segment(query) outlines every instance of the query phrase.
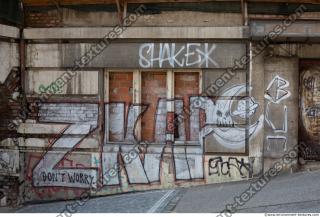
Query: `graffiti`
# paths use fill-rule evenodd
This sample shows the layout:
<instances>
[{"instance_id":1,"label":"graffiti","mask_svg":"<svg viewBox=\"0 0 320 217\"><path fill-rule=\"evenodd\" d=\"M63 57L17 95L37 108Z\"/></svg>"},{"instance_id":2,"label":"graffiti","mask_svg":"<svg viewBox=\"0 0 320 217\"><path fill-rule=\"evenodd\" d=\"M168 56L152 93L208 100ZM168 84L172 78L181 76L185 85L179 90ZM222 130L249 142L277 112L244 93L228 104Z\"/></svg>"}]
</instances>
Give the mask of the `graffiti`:
<instances>
[{"instance_id":1,"label":"graffiti","mask_svg":"<svg viewBox=\"0 0 320 217\"><path fill-rule=\"evenodd\" d=\"M39 122L50 123L72 123L81 125L81 123L95 126L97 124L98 114L98 108L97 104L82 103L42 103L40 107L38 115L39 117Z\"/></svg>"},{"instance_id":2,"label":"graffiti","mask_svg":"<svg viewBox=\"0 0 320 217\"><path fill-rule=\"evenodd\" d=\"M124 168L129 184L146 184L160 181L160 168L163 149L164 145L159 146L161 147L149 147L150 152L147 151L143 153L140 152L139 157L133 159L130 164L125 164ZM203 178L203 174L202 153L203 153L201 149L198 150L196 154L188 152L188 163L190 166L187 170L188 175L181 175L181 171L185 171L185 167L181 166L182 164L186 165L186 157L180 155L186 155L186 153L176 153L176 149L174 149L174 154L176 177L178 179L184 179ZM169 126L173 118L173 113L167 112L166 108L167 100L165 99L159 99L157 105L155 116L155 141L164 142L168 133L173 133L173 126ZM126 158L125 155L130 155L127 150L130 146L121 145L111 151L113 152L103 153L103 175L113 165L119 163L119 156L124 162ZM121 180L120 174L112 176L106 185L119 185ZM181 126L179 125L181 133L185 131L185 126ZM177 106L182 106L181 100L174 100L177 102ZM122 111L119 111L120 116L124 114ZM123 123L123 118L119 118L122 120L117 123ZM140 118L145 114L142 112ZM138 118L134 119L137 123ZM113 125L113 122L109 123ZM141 111L143 111L142 107Z\"/></svg>"},{"instance_id":3,"label":"graffiti","mask_svg":"<svg viewBox=\"0 0 320 217\"><path fill-rule=\"evenodd\" d=\"M174 126L173 132L174 130L174 139L176 140L183 141L187 140L186 124L185 121L189 116L188 112L187 114L186 111L186 106L185 108L183 99L175 99L175 103L174 108L175 112L174 113L174 117L172 121L172 125Z\"/></svg>"},{"instance_id":4,"label":"graffiti","mask_svg":"<svg viewBox=\"0 0 320 217\"><path fill-rule=\"evenodd\" d=\"M213 53L216 47L216 44L202 43L189 43L185 44L167 43L161 43L157 44L151 43L145 43L140 46L139 51L139 63L140 67L145 68L150 68L157 67L162 68L166 65L169 64L171 68L178 67L186 67L195 66L201 68L207 68L211 66L218 67L217 62L213 58L214 54Z\"/></svg>"},{"instance_id":5,"label":"graffiti","mask_svg":"<svg viewBox=\"0 0 320 217\"><path fill-rule=\"evenodd\" d=\"M204 157L203 138L212 133L219 143L231 149L245 146L246 139L254 134L262 125L263 115L257 115L256 121L247 127L242 127L246 122L248 118L255 118L259 105L253 97L242 97L241 94L247 91L246 84L241 84L229 88L217 99L198 96L189 96L187 104L190 109L193 100L201 99L201 104L189 113L183 113L185 100L180 98L168 100L164 98L158 98L154 115L154 142L158 144L146 144L144 148L138 147L132 148L134 143L138 141L136 133L137 123L142 119L149 107L149 104L132 104L124 102L109 102L104 105L105 116L104 120L105 124L104 133L105 137L103 148L100 153L90 154L89 164L79 166L75 165L71 168L61 165L71 153L78 156L74 151L82 142L88 136L97 128L99 110L97 104L91 103L46 103L40 105L38 115L38 123L53 123L66 124L60 135L51 142L46 153L39 157L37 162L32 166L31 173L33 188L51 187L54 191L56 187L80 189L97 188L104 186L123 186L137 184L156 184L161 182L161 171L164 159L164 149L169 133L184 144L172 146L172 157L168 158L173 164L173 175L176 181L204 179ZM222 162L216 167L221 167L219 174L232 176L232 169L236 167L241 177L249 176L250 166L244 159L236 159L230 158L227 163ZM189 122L177 125L173 122L177 115L184 115ZM167 103L174 101L174 112L167 112ZM195 137L194 144L190 146L184 143ZM44 198L42 191L35 190L36 194ZM214 173L215 168L213 162L210 171ZM58 148L60 151L52 151Z\"/></svg>"},{"instance_id":6,"label":"graffiti","mask_svg":"<svg viewBox=\"0 0 320 217\"><path fill-rule=\"evenodd\" d=\"M129 105L129 111L127 115L125 113L126 107L125 103L111 103L106 104L106 116L105 120L107 125L106 134L107 141L118 142L125 141L132 142L136 136L132 133L135 132L135 126L138 120L140 120L148 109L148 105L134 105L135 113L132 105ZM184 124L180 124L174 127L174 115L179 112L183 109L183 101L179 99L175 100L175 107L178 110L174 113L167 112L167 99L160 98L157 103L156 110L154 116L154 137L153 142L159 142L164 143L170 140L170 138L167 138L169 134L181 135L183 141L187 140L185 133L187 129ZM108 127L109 129L109 135L108 132Z\"/></svg>"},{"instance_id":7,"label":"graffiti","mask_svg":"<svg viewBox=\"0 0 320 217\"><path fill-rule=\"evenodd\" d=\"M318 160L320 155L319 141L320 135L320 91L320 68L317 66L308 67L308 68L301 72L300 78L302 83L301 88L300 107L300 116L301 126L299 130L299 135L300 143L302 142L306 144L309 151L303 150L304 159Z\"/></svg>"},{"instance_id":8,"label":"graffiti","mask_svg":"<svg viewBox=\"0 0 320 217\"><path fill-rule=\"evenodd\" d=\"M307 117L318 118L320 117L320 105L316 105L306 108L305 109L306 115Z\"/></svg>"},{"instance_id":9,"label":"graffiti","mask_svg":"<svg viewBox=\"0 0 320 217\"><path fill-rule=\"evenodd\" d=\"M141 153L137 150L133 151L131 146L117 146L114 148L112 153L107 152L103 153L102 157L103 161L103 174L107 175L110 168L113 168L113 165L120 165L119 159L124 163L124 168L129 184L145 184L160 181L160 167L161 161L164 145L152 148L149 152L146 148L145 153ZM112 177L108 177L104 178L104 185L120 185L120 170L116 169L118 170L114 170Z\"/></svg>"},{"instance_id":10,"label":"graffiti","mask_svg":"<svg viewBox=\"0 0 320 217\"><path fill-rule=\"evenodd\" d=\"M125 136L125 132L124 128L125 122L125 114L124 116L125 110L125 104L123 103L114 103L106 106L106 114L108 114L108 116L110 123L111 123L109 127L110 137L109 139L111 139L114 141L123 141Z\"/></svg>"},{"instance_id":11,"label":"graffiti","mask_svg":"<svg viewBox=\"0 0 320 217\"><path fill-rule=\"evenodd\" d=\"M70 187L89 188L92 184L96 183L97 177L97 173L96 169L55 169L55 167L65 156L69 152L73 150L76 145L80 144L84 137L88 135L92 131L93 127L89 124L72 124L66 129L61 137L54 142L51 148L56 148L63 147L65 150L58 153L54 153L53 151L48 151L39 162L35 167L33 171L33 182L34 186L55 186ZM71 138L64 135L83 135L83 137L79 137ZM90 183L86 182L91 179Z\"/></svg>"},{"instance_id":12,"label":"graffiti","mask_svg":"<svg viewBox=\"0 0 320 217\"><path fill-rule=\"evenodd\" d=\"M278 103L283 100L289 97L290 97L291 93L284 88L290 87L289 86L289 82L283 78L279 76L275 76L271 82L269 84L265 92L265 98L269 100L274 103Z\"/></svg>"},{"instance_id":13,"label":"graffiti","mask_svg":"<svg viewBox=\"0 0 320 217\"><path fill-rule=\"evenodd\" d=\"M52 183L53 186L55 182L56 183L62 182L63 184L64 182L71 183L76 183L88 185L93 183L94 176L88 175L80 172L76 173L76 172L71 173L57 172L49 172L43 171L45 172L41 172L40 176L42 176L41 179L44 183ZM66 182L65 180L66 178Z\"/></svg>"},{"instance_id":14,"label":"graffiti","mask_svg":"<svg viewBox=\"0 0 320 217\"><path fill-rule=\"evenodd\" d=\"M287 150L287 137L285 136L268 136L266 137L267 141L267 148L265 148L269 151L282 151L280 152Z\"/></svg>"},{"instance_id":15,"label":"graffiti","mask_svg":"<svg viewBox=\"0 0 320 217\"><path fill-rule=\"evenodd\" d=\"M176 180L187 180L198 179L202 179L204 178L203 173L204 175L203 168L203 151L201 147L176 146L173 149L174 156L175 174Z\"/></svg>"},{"instance_id":16,"label":"graffiti","mask_svg":"<svg viewBox=\"0 0 320 217\"><path fill-rule=\"evenodd\" d=\"M288 121L288 109L286 105L278 104L282 101L286 99L291 96L291 92L287 89L289 86L289 82L283 78L277 75L272 80L269 84L265 92L265 99L268 100L266 105L265 116L265 120L272 130L272 134L266 136L266 142L265 151L269 153L280 153L287 150L287 143ZM278 113L282 110L282 114Z\"/></svg>"},{"instance_id":17,"label":"graffiti","mask_svg":"<svg viewBox=\"0 0 320 217\"><path fill-rule=\"evenodd\" d=\"M238 104L237 110L234 111L233 114L235 116L237 115L241 117L241 118L245 118L249 116L249 117L253 115L256 111L259 105L259 104L254 101L253 97L248 97L248 100L240 100L240 102ZM248 104L248 112L247 109L247 102Z\"/></svg>"},{"instance_id":18,"label":"graffiti","mask_svg":"<svg viewBox=\"0 0 320 217\"><path fill-rule=\"evenodd\" d=\"M227 160L224 160L223 157L217 157L209 159L209 175L227 176L231 177L231 174L234 174L233 170L239 173L242 178L248 178L252 176L252 168L253 162L245 162L245 159L243 158L238 159L237 157L228 157Z\"/></svg>"},{"instance_id":19,"label":"graffiti","mask_svg":"<svg viewBox=\"0 0 320 217\"><path fill-rule=\"evenodd\" d=\"M125 169L127 173L129 183L144 183L159 182L160 180L160 161L162 153L164 146L160 146L160 147L155 148L154 152L152 152L156 154L152 154L148 153L144 154L144 161L139 157L134 159L130 164L125 164ZM126 149L122 147L121 151L122 150L121 156L124 157L126 153L128 153Z\"/></svg>"},{"instance_id":20,"label":"graffiti","mask_svg":"<svg viewBox=\"0 0 320 217\"><path fill-rule=\"evenodd\" d=\"M53 198L62 191L65 196L67 199L69 194L74 196L72 197L78 197L84 189L85 188L72 188L56 186L55 185L43 187L33 185L30 189L24 193L24 196L26 200L31 200L35 196L41 199L49 198ZM32 154L28 156L27 155L26 168L26 180L30 181L32 184L34 167L40 160L41 162L42 156L40 155ZM66 158L64 159L58 163L57 168L85 168L85 166L81 164L76 163L72 160Z\"/></svg>"},{"instance_id":21,"label":"graffiti","mask_svg":"<svg viewBox=\"0 0 320 217\"><path fill-rule=\"evenodd\" d=\"M303 79L303 83L304 87L308 90L312 90L310 91L314 90L315 84L315 78L312 76L308 77Z\"/></svg>"},{"instance_id":22,"label":"graffiti","mask_svg":"<svg viewBox=\"0 0 320 217\"><path fill-rule=\"evenodd\" d=\"M98 168L100 164L100 160L96 158L98 157L94 156L93 157L92 161L96 168L97 167Z\"/></svg>"},{"instance_id":23,"label":"graffiti","mask_svg":"<svg viewBox=\"0 0 320 217\"><path fill-rule=\"evenodd\" d=\"M281 121L280 119L281 125L282 126L276 126L275 124L275 120L272 120L272 116L269 115L273 113L271 112L270 111L270 107L274 105L274 104L272 105L269 101L266 107L266 121L275 133L287 133L288 128L287 124L288 120L288 111L287 106L283 106L283 115L280 116L284 118ZM280 111L276 108L278 107L274 108L278 111ZM277 119L279 119L278 116Z\"/></svg>"},{"instance_id":24,"label":"graffiti","mask_svg":"<svg viewBox=\"0 0 320 217\"><path fill-rule=\"evenodd\" d=\"M168 129L168 132L167 129L167 124L168 126L168 128L173 128L165 121L167 120L167 116L170 116L170 113L167 113L167 100L165 99L159 99L157 105L157 107L155 117L155 123L154 138L155 142L165 142L166 140L166 132L170 133L172 129Z\"/></svg>"},{"instance_id":25,"label":"graffiti","mask_svg":"<svg viewBox=\"0 0 320 217\"><path fill-rule=\"evenodd\" d=\"M12 150L0 149L0 173L8 174L9 173L16 173L19 166L18 164L19 160L19 155L17 150Z\"/></svg>"},{"instance_id":26,"label":"graffiti","mask_svg":"<svg viewBox=\"0 0 320 217\"><path fill-rule=\"evenodd\" d=\"M9 170L10 166L10 160L11 160L9 155L6 153L0 153L0 169L3 170Z\"/></svg>"},{"instance_id":27,"label":"graffiti","mask_svg":"<svg viewBox=\"0 0 320 217\"><path fill-rule=\"evenodd\" d=\"M301 104L303 113L302 114L303 119L303 123L306 128L310 128L311 123L314 123L315 127L317 122L315 118L319 117L320 113L320 102L319 98L320 94L320 79L318 79L320 73L319 72L318 68L314 68L316 69L308 70L302 73L303 87L304 87L302 91Z\"/></svg>"},{"instance_id":28,"label":"graffiti","mask_svg":"<svg viewBox=\"0 0 320 217\"><path fill-rule=\"evenodd\" d=\"M97 117L98 109L97 104L67 104L69 103L55 104L50 103L41 105L39 113L40 117L40 122L52 122L52 121L64 123L71 123L63 132L52 144L50 148L62 148L65 150L58 153L50 150L45 153L40 161L36 165L33 170L33 185L38 187L43 186L54 186L69 187L88 188L95 185L97 181L97 169L80 169L76 168L70 169L57 169L56 166L70 152L88 135L97 127Z\"/></svg>"},{"instance_id":29,"label":"graffiti","mask_svg":"<svg viewBox=\"0 0 320 217\"><path fill-rule=\"evenodd\" d=\"M220 99L215 102L211 99L206 97L202 97L204 102L197 110L203 109L206 115L205 124L210 124L225 125L229 124L236 128L232 116L238 116L241 118L250 117L254 114L259 106L252 97L244 98L237 100L230 100ZM178 146L173 148L173 153L175 168L175 176L177 180L187 180L203 178L203 151L201 145L197 147L189 147L185 146ZM129 184L143 184L155 182L160 182L159 170L161 162L161 156L162 150L155 150L151 153L156 153L158 154L142 153L129 164L124 167L128 180ZM181 134L185 141L186 137L185 135L186 129L184 124L178 126L178 134L168 125L172 124L173 113L167 112L166 107L167 99L159 99L157 105L155 117L155 135L156 141L164 141L166 134L174 132L176 136ZM108 169L108 165L112 165L118 163L119 159L123 159L123 155L126 153L125 149L129 146L121 145L111 151L103 153L103 166L104 174ZM232 136L226 134L224 129L221 130L221 134L218 135L218 138L224 137L229 140L235 137L244 143L245 139L245 129L239 129L242 130L243 139L239 137L239 131L231 131ZM124 112L124 108L110 111L117 114L111 114L118 118L109 118L110 126L114 120L118 120L118 123L125 123ZM239 85L227 91L224 95L229 96L238 95L247 89L244 85ZM262 124L261 118L257 122L250 127L250 135L252 135ZM120 180L119 175L114 175L107 185L120 185ZM181 109L176 111L178 113L183 107L183 101L180 99L175 99L175 107ZM190 114L200 117L200 112L195 111ZM193 118L199 127L200 118ZM118 132L120 131L123 139L123 133L121 127L117 126ZM118 104L116 107L125 108L125 104ZM231 108L236 101L238 103L235 109ZM190 101L194 100L198 97L190 97ZM249 108L247 113L246 106L248 102ZM229 143L235 144L234 140ZM163 137L157 137L157 135L162 136ZM163 149L162 145L159 149Z\"/></svg>"},{"instance_id":30,"label":"graffiti","mask_svg":"<svg viewBox=\"0 0 320 217\"><path fill-rule=\"evenodd\" d=\"M202 99L197 101L205 102L199 104L199 108L204 109L206 117L205 123L205 127L201 129L202 137L205 137L212 133L217 141L224 146L231 149L237 149L245 146L246 137L247 138L251 137L256 131L262 127L263 120L263 116L262 114L256 122L249 126L247 135L247 129L239 126L242 123L238 123L233 119L236 119L235 116L239 116L243 119L247 116L248 117L252 116L256 111L259 105L255 101L253 97L249 97L239 100L234 99L228 100L224 99L225 97L230 96L238 96L242 93L246 91L246 84L238 85L233 87L226 90L215 102L211 99L207 97L202 97ZM235 110L232 109L235 103L239 103L238 104ZM248 105L248 113L247 110L247 103ZM243 120L245 124L245 120Z\"/></svg>"},{"instance_id":31,"label":"graffiti","mask_svg":"<svg viewBox=\"0 0 320 217\"><path fill-rule=\"evenodd\" d=\"M125 103L120 103L110 103L106 104L105 109L106 116L105 121L107 124L106 133L105 131L107 141L130 141L132 142L135 138L135 127L137 122L141 117L143 113L147 110L147 105L137 105L133 104L129 105L127 116L125 114L126 107Z\"/></svg>"},{"instance_id":32,"label":"graffiti","mask_svg":"<svg viewBox=\"0 0 320 217\"><path fill-rule=\"evenodd\" d=\"M0 111L2 115L0 119L0 143L4 139L12 140L15 146L19 146L17 129L19 125L22 121L26 119L27 115L27 109L23 105L24 102L23 97L24 93L21 89L20 73L17 68L12 68L3 83L3 85L0 81ZM9 133L6 131L10 131ZM1 72L0 75L1 78Z\"/></svg>"}]
</instances>

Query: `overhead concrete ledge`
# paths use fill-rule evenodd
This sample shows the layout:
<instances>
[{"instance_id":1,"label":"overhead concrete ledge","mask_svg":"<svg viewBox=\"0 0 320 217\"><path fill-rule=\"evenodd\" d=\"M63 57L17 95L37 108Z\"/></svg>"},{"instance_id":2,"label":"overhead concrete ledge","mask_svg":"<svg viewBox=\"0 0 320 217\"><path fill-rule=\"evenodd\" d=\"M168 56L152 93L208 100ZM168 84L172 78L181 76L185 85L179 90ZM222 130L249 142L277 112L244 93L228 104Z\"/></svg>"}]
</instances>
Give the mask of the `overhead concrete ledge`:
<instances>
[{"instance_id":1,"label":"overhead concrete ledge","mask_svg":"<svg viewBox=\"0 0 320 217\"><path fill-rule=\"evenodd\" d=\"M274 37L273 41L282 42L320 42L320 32L319 21L297 21L292 23L288 23L286 27L284 20L252 20L250 24L250 36L253 41L258 41L263 39L264 37L269 36L269 38Z\"/></svg>"},{"instance_id":2,"label":"overhead concrete ledge","mask_svg":"<svg viewBox=\"0 0 320 217\"><path fill-rule=\"evenodd\" d=\"M12 26L11 26L0 24L0 37L12 38L17 39L20 37L19 28Z\"/></svg>"},{"instance_id":3,"label":"overhead concrete ledge","mask_svg":"<svg viewBox=\"0 0 320 217\"><path fill-rule=\"evenodd\" d=\"M249 37L248 27L240 26L242 27L129 27L124 31L120 34L118 38L127 39L245 39ZM93 27L75 28L34 28L24 29L24 38L31 40L60 39L99 39L104 37L113 30L113 27Z\"/></svg>"}]
</instances>

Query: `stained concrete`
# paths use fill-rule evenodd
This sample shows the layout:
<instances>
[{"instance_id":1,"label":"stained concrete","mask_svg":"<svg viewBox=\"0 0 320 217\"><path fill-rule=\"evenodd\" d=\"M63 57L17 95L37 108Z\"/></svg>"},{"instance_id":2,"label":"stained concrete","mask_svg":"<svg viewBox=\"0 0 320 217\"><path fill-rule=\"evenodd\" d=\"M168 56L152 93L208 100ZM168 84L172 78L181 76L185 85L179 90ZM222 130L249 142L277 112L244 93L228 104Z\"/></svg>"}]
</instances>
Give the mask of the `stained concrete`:
<instances>
[{"instance_id":1,"label":"stained concrete","mask_svg":"<svg viewBox=\"0 0 320 217\"><path fill-rule=\"evenodd\" d=\"M125 30L119 37L125 39L169 39L167 38L174 39L247 39L249 35L248 34L248 27L243 26L237 27L199 27L195 26L187 27L180 26L178 27L130 27ZM24 29L23 35L25 39L34 39L32 40L49 39L98 39L103 38L107 34L113 30L113 27L66 27L64 28L34 28Z\"/></svg>"},{"instance_id":2,"label":"stained concrete","mask_svg":"<svg viewBox=\"0 0 320 217\"><path fill-rule=\"evenodd\" d=\"M0 24L0 36L8 38L12 38L17 39L20 37L20 33L19 28L11 26Z\"/></svg>"}]
</instances>

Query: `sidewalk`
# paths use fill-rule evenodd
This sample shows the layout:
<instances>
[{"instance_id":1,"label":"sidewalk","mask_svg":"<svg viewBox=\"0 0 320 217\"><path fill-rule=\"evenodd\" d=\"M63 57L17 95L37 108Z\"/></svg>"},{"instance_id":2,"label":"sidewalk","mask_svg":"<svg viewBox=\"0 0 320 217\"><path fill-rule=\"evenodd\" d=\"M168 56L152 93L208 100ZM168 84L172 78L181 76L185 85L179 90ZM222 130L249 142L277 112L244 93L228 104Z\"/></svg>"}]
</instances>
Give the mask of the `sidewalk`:
<instances>
[{"instance_id":1,"label":"sidewalk","mask_svg":"<svg viewBox=\"0 0 320 217\"><path fill-rule=\"evenodd\" d=\"M82 206L77 206L77 213L133 213L162 212L169 203L177 194L179 190L170 189L168 190L158 190L142 192L130 193L100 197L93 198L89 200ZM17 213L61 213L67 207L65 206L73 204L76 202L69 200L71 201L47 202L49 203L36 204L28 205L16 210Z\"/></svg>"},{"instance_id":2,"label":"sidewalk","mask_svg":"<svg viewBox=\"0 0 320 217\"><path fill-rule=\"evenodd\" d=\"M237 212L284 212L288 213L305 212L320 212L320 171L314 171L312 172L303 172L291 174L281 175L272 180L260 191L255 194L249 201L239 208ZM234 203L234 197L239 195L249 187L250 182L242 182L203 186L195 187L188 189L177 204L173 212L214 212L218 213L224 210L226 205Z\"/></svg>"},{"instance_id":3,"label":"sidewalk","mask_svg":"<svg viewBox=\"0 0 320 217\"><path fill-rule=\"evenodd\" d=\"M179 213L206 212L213 212L218 213L225 209L225 205L234 203L234 197L238 196L248 188L251 183L248 181L237 182L202 186L180 189L172 189L130 193L93 198L78 209L78 213L134 213L157 212L175 212ZM295 213L300 212L320 212L320 170L311 172L303 172L292 174L280 175L272 180L260 191L255 194L255 196L237 210L237 212L291 212ZM63 211L68 204L72 204L74 201L62 201L28 205L16 210L0 208L0 212L37 213L45 212L50 213L54 212L59 213Z\"/></svg>"}]
</instances>

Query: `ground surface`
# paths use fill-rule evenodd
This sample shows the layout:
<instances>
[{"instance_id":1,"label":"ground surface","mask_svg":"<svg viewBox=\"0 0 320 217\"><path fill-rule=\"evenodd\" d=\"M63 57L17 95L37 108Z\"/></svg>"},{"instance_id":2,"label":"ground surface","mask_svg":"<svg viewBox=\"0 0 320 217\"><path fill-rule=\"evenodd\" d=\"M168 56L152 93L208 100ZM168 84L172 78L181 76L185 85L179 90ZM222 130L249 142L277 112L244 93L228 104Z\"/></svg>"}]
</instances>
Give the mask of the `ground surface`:
<instances>
[{"instance_id":1,"label":"ground surface","mask_svg":"<svg viewBox=\"0 0 320 217\"><path fill-rule=\"evenodd\" d=\"M234 197L239 195L248 188L251 182L246 181L239 182L201 186L182 189L174 189L133 193L95 198L90 200L82 206L78 207L77 212L124 212L122 213L134 212L219 212L225 209L226 204L234 203ZM302 172L293 174L281 175L270 181L267 185L245 204L238 208L238 212L309 212L320 212L320 171L315 171L311 172ZM16 210L8 209L0 209L0 212L55 212L59 213L64 210L67 204L72 204L74 201L64 201L62 202L57 202L28 205Z\"/></svg>"},{"instance_id":2,"label":"ground surface","mask_svg":"<svg viewBox=\"0 0 320 217\"><path fill-rule=\"evenodd\" d=\"M287 175L277 177L269 182L266 186L244 205L237 210L240 212L320 212L320 171L316 171L314 172L306 172ZM230 204L234 202L234 197L239 195L249 187L250 182L240 182L236 183L232 183L217 185L196 187L188 189L173 211L176 212L219 212L225 209L226 204Z\"/></svg>"}]
</instances>

